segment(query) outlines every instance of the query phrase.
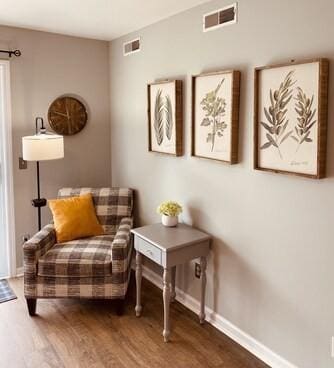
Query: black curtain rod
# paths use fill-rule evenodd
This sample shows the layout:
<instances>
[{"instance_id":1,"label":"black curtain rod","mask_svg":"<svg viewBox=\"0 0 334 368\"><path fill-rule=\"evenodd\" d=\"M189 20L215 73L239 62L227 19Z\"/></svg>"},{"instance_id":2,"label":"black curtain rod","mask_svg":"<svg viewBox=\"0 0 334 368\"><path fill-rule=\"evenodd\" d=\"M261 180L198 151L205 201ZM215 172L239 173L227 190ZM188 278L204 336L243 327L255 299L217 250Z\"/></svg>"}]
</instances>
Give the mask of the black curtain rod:
<instances>
[{"instance_id":1,"label":"black curtain rod","mask_svg":"<svg viewBox=\"0 0 334 368\"><path fill-rule=\"evenodd\" d=\"M9 57L13 57L11 56L13 55L17 57L21 56L21 51L17 49L18 50L10 51L4 50L0 50L0 53L5 53L9 55Z\"/></svg>"}]
</instances>

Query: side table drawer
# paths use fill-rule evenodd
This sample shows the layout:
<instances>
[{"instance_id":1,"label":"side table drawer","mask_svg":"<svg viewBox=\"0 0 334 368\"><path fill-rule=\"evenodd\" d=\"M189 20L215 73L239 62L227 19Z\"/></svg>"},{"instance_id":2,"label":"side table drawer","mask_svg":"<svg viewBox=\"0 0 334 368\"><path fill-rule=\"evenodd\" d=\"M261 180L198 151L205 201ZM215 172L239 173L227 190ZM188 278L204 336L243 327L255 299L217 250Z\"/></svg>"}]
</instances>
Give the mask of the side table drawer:
<instances>
[{"instance_id":1,"label":"side table drawer","mask_svg":"<svg viewBox=\"0 0 334 368\"><path fill-rule=\"evenodd\" d=\"M135 238L135 248L139 250L139 252L153 261L159 264L161 264L161 250L150 243L144 240L137 236Z\"/></svg>"}]
</instances>

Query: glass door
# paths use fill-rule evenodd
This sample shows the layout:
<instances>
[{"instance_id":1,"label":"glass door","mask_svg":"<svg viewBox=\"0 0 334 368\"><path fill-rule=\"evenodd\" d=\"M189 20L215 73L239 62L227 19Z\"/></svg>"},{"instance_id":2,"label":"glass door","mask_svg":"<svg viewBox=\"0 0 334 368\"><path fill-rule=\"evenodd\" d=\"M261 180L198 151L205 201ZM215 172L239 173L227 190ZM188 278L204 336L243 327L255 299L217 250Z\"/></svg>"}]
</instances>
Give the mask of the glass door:
<instances>
[{"instance_id":1,"label":"glass door","mask_svg":"<svg viewBox=\"0 0 334 368\"><path fill-rule=\"evenodd\" d=\"M4 117L5 111L4 107L5 103L4 88L4 70L2 65L0 63L0 278L8 275L8 262L7 247L5 239L5 233L6 233L4 220L5 212L4 184L4 178L5 174L4 169L5 144L4 139Z\"/></svg>"},{"instance_id":2,"label":"glass door","mask_svg":"<svg viewBox=\"0 0 334 368\"><path fill-rule=\"evenodd\" d=\"M0 155L0 279L3 277L8 276L9 272L8 271L8 254L7 249L8 249L5 238L5 234L4 211L4 200L3 169L2 171L3 163L3 155ZM0 135L1 148L3 147L2 140L1 142L2 137ZM1 107L0 105L0 109L1 111Z\"/></svg>"},{"instance_id":3,"label":"glass door","mask_svg":"<svg viewBox=\"0 0 334 368\"><path fill-rule=\"evenodd\" d=\"M9 63L7 60L0 60L0 277L14 276L16 274L15 249L14 220L13 186L12 167L12 141L10 103L10 86Z\"/></svg>"}]
</instances>

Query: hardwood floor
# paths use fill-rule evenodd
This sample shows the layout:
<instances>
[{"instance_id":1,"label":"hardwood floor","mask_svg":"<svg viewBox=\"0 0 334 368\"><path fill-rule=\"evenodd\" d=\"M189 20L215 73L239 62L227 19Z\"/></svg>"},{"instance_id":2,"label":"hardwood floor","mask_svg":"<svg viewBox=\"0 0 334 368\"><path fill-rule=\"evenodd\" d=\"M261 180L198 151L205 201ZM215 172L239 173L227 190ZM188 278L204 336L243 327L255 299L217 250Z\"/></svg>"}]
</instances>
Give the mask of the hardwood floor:
<instances>
[{"instance_id":1,"label":"hardwood floor","mask_svg":"<svg viewBox=\"0 0 334 368\"><path fill-rule=\"evenodd\" d=\"M0 367L11 367L38 368L42 367L97 368L107 367L118 368L136 368L141 367L156 368L197 368L201 367L216 368L262 368L269 367L208 324L200 327L197 316L175 301L171 308L172 334L170 343L165 344L161 335L163 319L163 311L161 291L147 281L143 279L143 314L141 318L136 318L134 313L135 297L134 279L132 278L124 315L120 317L116 315L116 306L110 301L48 300L37 300L37 317L29 317L23 293L23 278L18 278L9 281L19 299L0 304Z\"/></svg>"}]
</instances>

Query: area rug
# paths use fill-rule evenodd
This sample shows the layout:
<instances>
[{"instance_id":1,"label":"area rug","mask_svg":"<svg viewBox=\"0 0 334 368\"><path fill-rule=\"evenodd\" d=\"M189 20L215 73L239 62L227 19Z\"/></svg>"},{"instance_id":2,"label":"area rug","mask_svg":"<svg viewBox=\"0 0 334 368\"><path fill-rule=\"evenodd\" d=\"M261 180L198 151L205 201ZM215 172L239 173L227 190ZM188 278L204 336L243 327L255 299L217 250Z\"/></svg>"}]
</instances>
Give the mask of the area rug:
<instances>
[{"instance_id":1,"label":"area rug","mask_svg":"<svg viewBox=\"0 0 334 368\"><path fill-rule=\"evenodd\" d=\"M12 290L7 280L0 280L0 303L2 303L10 300L17 299L17 297L13 291Z\"/></svg>"}]
</instances>

